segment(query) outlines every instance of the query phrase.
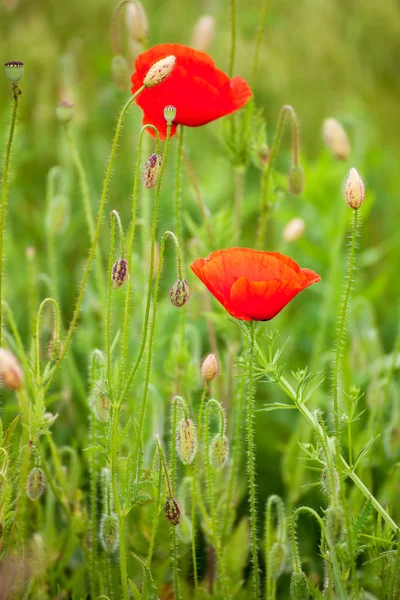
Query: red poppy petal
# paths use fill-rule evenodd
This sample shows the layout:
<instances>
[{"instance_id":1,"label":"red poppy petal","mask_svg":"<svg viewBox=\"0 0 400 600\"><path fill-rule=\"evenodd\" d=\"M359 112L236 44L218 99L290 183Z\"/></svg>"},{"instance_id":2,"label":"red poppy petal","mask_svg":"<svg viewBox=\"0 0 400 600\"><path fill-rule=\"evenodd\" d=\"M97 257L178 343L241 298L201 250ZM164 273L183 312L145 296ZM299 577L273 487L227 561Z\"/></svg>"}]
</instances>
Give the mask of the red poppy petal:
<instances>
[{"instance_id":1,"label":"red poppy petal","mask_svg":"<svg viewBox=\"0 0 400 600\"><path fill-rule=\"evenodd\" d=\"M232 93L233 103L235 107L235 110L243 107L248 101L252 96L252 92L249 86L245 80L240 77L234 77L230 82Z\"/></svg>"},{"instance_id":2,"label":"red poppy petal","mask_svg":"<svg viewBox=\"0 0 400 600\"><path fill-rule=\"evenodd\" d=\"M311 285L320 281L321 277L315 272L310 269L306 268L302 268L301 271L306 283L305 283L304 287L307 287Z\"/></svg>"},{"instance_id":3,"label":"red poppy petal","mask_svg":"<svg viewBox=\"0 0 400 600\"><path fill-rule=\"evenodd\" d=\"M209 278L207 271L203 268L205 264L205 259L200 258L190 265L191 269L218 301L225 307L228 296L224 296L215 286L213 280Z\"/></svg>"}]
</instances>

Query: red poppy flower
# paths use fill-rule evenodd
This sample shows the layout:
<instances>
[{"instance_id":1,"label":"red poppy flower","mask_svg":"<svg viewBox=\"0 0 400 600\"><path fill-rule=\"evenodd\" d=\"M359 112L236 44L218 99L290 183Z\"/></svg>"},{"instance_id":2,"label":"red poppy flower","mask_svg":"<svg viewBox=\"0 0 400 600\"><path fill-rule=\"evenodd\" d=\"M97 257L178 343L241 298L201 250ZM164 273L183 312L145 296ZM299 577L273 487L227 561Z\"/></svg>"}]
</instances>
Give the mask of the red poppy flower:
<instances>
[{"instance_id":1,"label":"red poppy flower","mask_svg":"<svg viewBox=\"0 0 400 600\"><path fill-rule=\"evenodd\" d=\"M194 127L203 125L209 122L234 112L244 106L253 94L247 83L240 77L229 78L224 72L216 68L215 63L207 54L179 44L160 44L139 55L135 62L135 72L132 77L132 94L142 86L144 78L153 64L170 55L175 55L176 63L171 74L160 84L144 90L138 97L136 102L144 111L143 124L152 124L156 126L163 140L166 136L166 122L164 118L164 106L173 105L178 110L171 131L172 136L175 132L178 124Z\"/></svg>"},{"instance_id":2,"label":"red poppy flower","mask_svg":"<svg viewBox=\"0 0 400 600\"><path fill-rule=\"evenodd\" d=\"M234 318L249 321L266 321L271 319L279 313L301 290L321 280L318 274L309 269L301 269L297 263L290 258L277 252L256 251L252 249L235 247L213 252L206 258L196 260L191 266L192 270L214 296Z\"/></svg>"}]
</instances>

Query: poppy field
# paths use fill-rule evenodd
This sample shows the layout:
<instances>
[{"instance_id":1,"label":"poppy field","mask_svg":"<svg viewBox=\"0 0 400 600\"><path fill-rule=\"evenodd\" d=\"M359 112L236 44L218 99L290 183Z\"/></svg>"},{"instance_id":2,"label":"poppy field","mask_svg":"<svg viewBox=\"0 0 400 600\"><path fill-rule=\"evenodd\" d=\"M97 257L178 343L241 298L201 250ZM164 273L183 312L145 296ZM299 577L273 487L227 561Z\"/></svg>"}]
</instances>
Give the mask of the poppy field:
<instances>
[{"instance_id":1,"label":"poppy field","mask_svg":"<svg viewBox=\"0 0 400 600\"><path fill-rule=\"evenodd\" d=\"M398 36L400 15L396 0L383 3L326 1L210 0L141 0L70 2L0 0L0 46L4 69L0 82L0 130L2 138L0 233L0 600L92 599L101 600L394 600L400 597L400 426L399 179Z\"/></svg>"}]
</instances>

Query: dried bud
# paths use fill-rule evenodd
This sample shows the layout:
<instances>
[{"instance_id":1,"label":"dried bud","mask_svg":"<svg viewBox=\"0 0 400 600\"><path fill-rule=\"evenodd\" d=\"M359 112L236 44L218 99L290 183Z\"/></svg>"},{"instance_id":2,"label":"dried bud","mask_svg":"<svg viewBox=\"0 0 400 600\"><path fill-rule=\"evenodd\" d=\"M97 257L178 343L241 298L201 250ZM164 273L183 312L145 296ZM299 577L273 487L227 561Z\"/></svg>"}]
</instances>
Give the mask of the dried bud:
<instances>
[{"instance_id":1,"label":"dried bud","mask_svg":"<svg viewBox=\"0 0 400 600\"><path fill-rule=\"evenodd\" d=\"M126 11L126 24L128 32L134 39L136 41L142 44L147 40L149 33L149 28L146 13L141 3L137 0L134 1L136 2L127 4Z\"/></svg>"},{"instance_id":2,"label":"dried bud","mask_svg":"<svg viewBox=\"0 0 400 600\"><path fill-rule=\"evenodd\" d=\"M304 190L305 184L305 176L304 171L301 165L292 165L289 171L288 176L288 181L289 191L293 194L297 195L301 195Z\"/></svg>"},{"instance_id":3,"label":"dried bud","mask_svg":"<svg viewBox=\"0 0 400 600\"><path fill-rule=\"evenodd\" d=\"M350 153L350 143L347 135L341 124L335 118L327 118L323 124L323 138L326 144L337 159L346 160Z\"/></svg>"},{"instance_id":4,"label":"dried bud","mask_svg":"<svg viewBox=\"0 0 400 600\"><path fill-rule=\"evenodd\" d=\"M66 124L71 121L74 115L74 105L67 100L63 100L65 101L60 102L56 108L56 117L60 123Z\"/></svg>"},{"instance_id":5,"label":"dried bud","mask_svg":"<svg viewBox=\"0 0 400 600\"><path fill-rule=\"evenodd\" d=\"M219 363L217 357L213 354L208 354L203 360L201 364L200 371L202 379L208 382L212 381L219 373L220 368L219 367Z\"/></svg>"},{"instance_id":6,"label":"dried bud","mask_svg":"<svg viewBox=\"0 0 400 600\"><path fill-rule=\"evenodd\" d=\"M117 548L119 543L119 536L118 523L117 518L115 514L106 515L106 514L102 516L100 524L100 540L104 550L109 554L113 554Z\"/></svg>"},{"instance_id":7,"label":"dried bud","mask_svg":"<svg viewBox=\"0 0 400 600\"><path fill-rule=\"evenodd\" d=\"M119 258L114 264L112 270L112 288L116 289L122 286L127 278L128 273L128 269L127 262L124 258Z\"/></svg>"},{"instance_id":8,"label":"dried bud","mask_svg":"<svg viewBox=\"0 0 400 600\"><path fill-rule=\"evenodd\" d=\"M167 105L169 106L164 107L164 117L168 124L171 124L174 120L176 116L177 108L171 105Z\"/></svg>"},{"instance_id":9,"label":"dried bud","mask_svg":"<svg viewBox=\"0 0 400 600\"><path fill-rule=\"evenodd\" d=\"M189 285L185 279L177 279L173 285L170 290L170 300L172 305L179 308L185 305L189 299L190 295Z\"/></svg>"},{"instance_id":10,"label":"dried bud","mask_svg":"<svg viewBox=\"0 0 400 600\"><path fill-rule=\"evenodd\" d=\"M129 87L129 74L130 76L128 65L126 60L122 55L117 55L113 57L111 65L111 70L112 78L115 84L119 89L124 90Z\"/></svg>"},{"instance_id":11,"label":"dried bud","mask_svg":"<svg viewBox=\"0 0 400 600\"><path fill-rule=\"evenodd\" d=\"M142 178L144 184L147 189L151 189L157 184L161 168L162 160L161 155L153 153L146 161L143 169Z\"/></svg>"},{"instance_id":12,"label":"dried bud","mask_svg":"<svg viewBox=\"0 0 400 600\"><path fill-rule=\"evenodd\" d=\"M100 386L95 386L92 399L92 407L96 417L99 421L107 422L109 417L111 404L108 395L104 393Z\"/></svg>"},{"instance_id":13,"label":"dried bud","mask_svg":"<svg viewBox=\"0 0 400 600\"><path fill-rule=\"evenodd\" d=\"M283 571L285 566L287 555L287 550L286 545L280 542L275 542L271 547L269 556L271 577L273 579L279 578Z\"/></svg>"},{"instance_id":14,"label":"dried bud","mask_svg":"<svg viewBox=\"0 0 400 600\"><path fill-rule=\"evenodd\" d=\"M331 540L335 544L342 538L344 531L344 512L342 506L336 506L330 505L325 513L325 519L327 532Z\"/></svg>"},{"instance_id":15,"label":"dried bud","mask_svg":"<svg viewBox=\"0 0 400 600\"><path fill-rule=\"evenodd\" d=\"M52 235L58 235L64 232L69 223L70 217L70 201L68 197L64 195L56 195L51 201L46 217L46 225L48 232Z\"/></svg>"},{"instance_id":16,"label":"dried bud","mask_svg":"<svg viewBox=\"0 0 400 600\"><path fill-rule=\"evenodd\" d=\"M13 390L18 390L22 386L23 380L23 375L22 370L19 363L14 355L9 351L3 348L0 348L0 377L3 382L5 386Z\"/></svg>"},{"instance_id":17,"label":"dried bud","mask_svg":"<svg viewBox=\"0 0 400 600\"><path fill-rule=\"evenodd\" d=\"M19 82L23 76L24 70L24 64L19 61L12 61L5 63L5 72L8 79L15 83Z\"/></svg>"},{"instance_id":18,"label":"dried bud","mask_svg":"<svg viewBox=\"0 0 400 600\"><path fill-rule=\"evenodd\" d=\"M45 482L44 474L41 468L35 466L30 472L27 479L26 488L26 492L29 499L33 501L37 500L44 492L46 487Z\"/></svg>"},{"instance_id":19,"label":"dried bud","mask_svg":"<svg viewBox=\"0 0 400 600\"><path fill-rule=\"evenodd\" d=\"M290 600L308 600L310 596L309 595L308 581L306 575L302 571L298 572L293 572L291 577L290 588Z\"/></svg>"},{"instance_id":20,"label":"dried bud","mask_svg":"<svg viewBox=\"0 0 400 600\"><path fill-rule=\"evenodd\" d=\"M215 33L215 19L211 16L205 15L200 18L195 25L193 32L191 47L195 48L204 52L208 50L212 43L214 39Z\"/></svg>"},{"instance_id":21,"label":"dried bud","mask_svg":"<svg viewBox=\"0 0 400 600\"><path fill-rule=\"evenodd\" d=\"M191 419L182 419L178 425L177 430L177 438L176 442L177 446L177 451L182 463L186 465L192 463L196 453L197 443L196 427Z\"/></svg>"},{"instance_id":22,"label":"dried bud","mask_svg":"<svg viewBox=\"0 0 400 600\"><path fill-rule=\"evenodd\" d=\"M152 87L157 85L163 82L171 73L175 65L176 61L176 56L170 55L165 58L158 61L150 68L145 77L143 83L147 87Z\"/></svg>"},{"instance_id":23,"label":"dried bud","mask_svg":"<svg viewBox=\"0 0 400 600\"><path fill-rule=\"evenodd\" d=\"M181 509L179 504L175 498L170 498L168 497L165 504L165 513L166 517L172 525L176 526L180 523L181 517Z\"/></svg>"},{"instance_id":24,"label":"dried bud","mask_svg":"<svg viewBox=\"0 0 400 600\"><path fill-rule=\"evenodd\" d=\"M53 337L50 341L48 345L47 352L49 360L54 361L58 361L61 355L63 346L59 337Z\"/></svg>"},{"instance_id":25,"label":"dried bud","mask_svg":"<svg viewBox=\"0 0 400 600\"><path fill-rule=\"evenodd\" d=\"M345 185L345 197L346 201L350 207L356 210L360 208L364 201L365 195L365 190L363 182L360 176L355 168L351 168L348 175Z\"/></svg>"},{"instance_id":26,"label":"dried bud","mask_svg":"<svg viewBox=\"0 0 400 600\"><path fill-rule=\"evenodd\" d=\"M303 235L305 228L305 224L302 218L293 218L285 227L283 233L283 237L285 241L290 243L296 241Z\"/></svg>"},{"instance_id":27,"label":"dried bud","mask_svg":"<svg viewBox=\"0 0 400 600\"><path fill-rule=\"evenodd\" d=\"M211 443L209 453L210 451L210 461L211 465L215 470L219 470L223 468L227 461L229 454L229 442L228 438L224 435L217 434L214 438Z\"/></svg>"}]
</instances>

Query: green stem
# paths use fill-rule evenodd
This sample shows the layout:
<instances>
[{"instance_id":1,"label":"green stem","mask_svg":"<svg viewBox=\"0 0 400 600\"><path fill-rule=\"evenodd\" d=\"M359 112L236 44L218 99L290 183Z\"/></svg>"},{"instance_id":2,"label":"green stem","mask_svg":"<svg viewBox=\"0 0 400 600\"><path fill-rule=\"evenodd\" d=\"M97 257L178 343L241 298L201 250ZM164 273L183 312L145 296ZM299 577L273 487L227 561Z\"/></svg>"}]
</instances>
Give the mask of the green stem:
<instances>
[{"instance_id":1,"label":"green stem","mask_svg":"<svg viewBox=\"0 0 400 600\"><path fill-rule=\"evenodd\" d=\"M261 47L262 39L264 31L268 5L268 0L264 0L260 21L257 33L256 43L254 57L253 67L251 80L253 86L255 83L259 59L259 55Z\"/></svg>"},{"instance_id":2,"label":"green stem","mask_svg":"<svg viewBox=\"0 0 400 600\"><path fill-rule=\"evenodd\" d=\"M157 490L156 507L153 518L153 522L148 553L146 564L149 569L151 568L152 556L153 556L155 539L157 530L159 514L161 509L161 501L162 479L162 467L160 463L159 469L159 473Z\"/></svg>"},{"instance_id":3,"label":"green stem","mask_svg":"<svg viewBox=\"0 0 400 600\"><path fill-rule=\"evenodd\" d=\"M14 136L18 106L19 90L17 84L13 84L13 106L10 127L6 150L3 175L1 204L0 213L0 347L2 346L3 336L2 338L3 320L3 307L2 303L3 299L3 267L4 259L3 255L4 247L4 232L7 201L9 170L11 152L12 144Z\"/></svg>"},{"instance_id":4,"label":"green stem","mask_svg":"<svg viewBox=\"0 0 400 600\"><path fill-rule=\"evenodd\" d=\"M232 79L233 74L235 58L236 46L236 0L231 0L231 45L230 56L229 71L229 75Z\"/></svg>"},{"instance_id":5,"label":"green stem","mask_svg":"<svg viewBox=\"0 0 400 600\"><path fill-rule=\"evenodd\" d=\"M184 127L181 125L180 127L178 144L177 149L176 169L175 192L175 228L177 237L183 248L182 227L181 203L182 183L182 155L183 145L184 131Z\"/></svg>"},{"instance_id":6,"label":"green stem","mask_svg":"<svg viewBox=\"0 0 400 600\"><path fill-rule=\"evenodd\" d=\"M243 199L244 195L245 166L241 165L237 165L234 170L235 178L235 243L239 244L241 234L242 220Z\"/></svg>"},{"instance_id":7,"label":"green stem","mask_svg":"<svg viewBox=\"0 0 400 600\"><path fill-rule=\"evenodd\" d=\"M281 498L277 495L273 495L268 498L266 509L265 541L266 580L266 600L276 597L273 593L273 586L275 582L272 578L270 557L271 543L271 523L272 517L271 513L272 505L275 503L278 517L277 522L277 541L285 545L286 540L286 521L284 505Z\"/></svg>"},{"instance_id":8,"label":"green stem","mask_svg":"<svg viewBox=\"0 0 400 600\"><path fill-rule=\"evenodd\" d=\"M170 443L170 479L172 496L171 497L175 499L175 489L176 467L176 459L175 444L177 432L177 403L182 399L176 396L173 400L172 429ZM176 526L173 526L170 533L171 537L171 551L173 567L174 593L176 600L181 600L181 593L179 577L179 558L178 541L176 531Z\"/></svg>"},{"instance_id":9,"label":"green stem","mask_svg":"<svg viewBox=\"0 0 400 600\"><path fill-rule=\"evenodd\" d=\"M112 397L112 376L111 353L111 318L112 296L112 272L114 260L115 234L115 217L116 211L113 210L110 215L111 219L111 233L109 254L108 277L107 309L106 324L106 346L107 368L107 380L110 397Z\"/></svg>"}]
</instances>

